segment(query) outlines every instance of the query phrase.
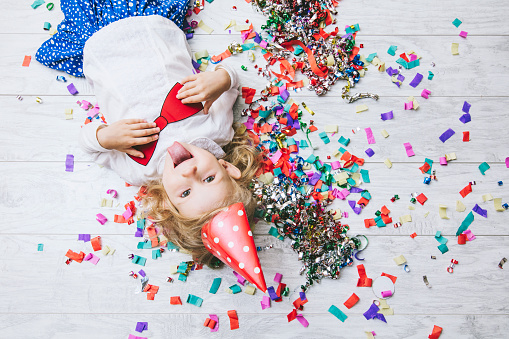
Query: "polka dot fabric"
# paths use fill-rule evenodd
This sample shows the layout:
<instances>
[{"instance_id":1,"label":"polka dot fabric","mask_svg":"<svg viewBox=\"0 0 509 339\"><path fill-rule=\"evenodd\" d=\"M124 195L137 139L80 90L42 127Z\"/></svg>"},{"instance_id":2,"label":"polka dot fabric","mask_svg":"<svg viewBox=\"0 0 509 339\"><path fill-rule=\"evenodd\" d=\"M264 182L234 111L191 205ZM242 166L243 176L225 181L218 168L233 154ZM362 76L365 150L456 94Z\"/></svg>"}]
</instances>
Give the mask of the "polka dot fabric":
<instances>
[{"instance_id":1,"label":"polka dot fabric","mask_svg":"<svg viewBox=\"0 0 509 339\"><path fill-rule=\"evenodd\" d=\"M64 14L65 18L58 26L58 32L51 38L43 43L36 53L35 59L47 67L63 71L74 76L83 77L83 51L86 41L96 32L102 28L116 21L133 16L139 16L160 15L173 21L177 26L182 27L183 22L187 9L188 0L61 0L61 9Z\"/></svg>"},{"instance_id":2,"label":"polka dot fabric","mask_svg":"<svg viewBox=\"0 0 509 339\"><path fill-rule=\"evenodd\" d=\"M260 264L251 230L247 218L244 207L242 203L236 203L219 213L208 223L202 227L202 240L206 248L210 252L242 276L251 283L255 285L264 292L267 291L265 279Z\"/></svg>"}]
</instances>

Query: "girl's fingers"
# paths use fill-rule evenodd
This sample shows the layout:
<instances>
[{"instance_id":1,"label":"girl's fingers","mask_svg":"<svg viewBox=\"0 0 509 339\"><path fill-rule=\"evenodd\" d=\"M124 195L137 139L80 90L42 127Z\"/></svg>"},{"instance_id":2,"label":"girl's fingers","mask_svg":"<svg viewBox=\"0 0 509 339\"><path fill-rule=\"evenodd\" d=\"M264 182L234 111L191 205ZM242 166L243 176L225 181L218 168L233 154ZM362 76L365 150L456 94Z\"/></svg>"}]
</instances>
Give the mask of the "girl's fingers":
<instances>
[{"instance_id":1,"label":"girl's fingers","mask_svg":"<svg viewBox=\"0 0 509 339\"><path fill-rule=\"evenodd\" d=\"M156 134L160 132L160 128L159 127L156 127L152 128L138 129L133 131L133 136L135 137L139 137L148 136Z\"/></svg>"},{"instance_id":2,"label":"girl's fingers","mask_svg":"<svg viewBox=\"0 0 509 339\"><path fill-rule=\"evenodd\" d=\"M188 87L184 87L178 92L177 96L176 94L177 99L184 99L199 92L199 90L194 82L191 83L194 84L189 86L185 85Z\"/></svg>"},{"instance_id":3,"label":"girl's fingers","mask_svg":"<svg viewBox=\"0 0 509 339\"><path fill-rule=\"evenodd\" d=\"M147 144L158 139L158 135L156 134L153 135L144 137L138 137L134 139L134 145L142 145Z\"/></svg>"},{"instance_id":4,"label":"girl's fingers","mask_svg":"<svg viewBox=\"0 0 509 339\"><path fill-rule=\"evenodd\" d=\"M125 151L125 153L127 153L129 155L140 158L144 158L144 154L141 152L133 148L130 148Z\"/></svg>"},{"instance_id":5,"label":"girl's fingers","mask_svg":"<svg viewBox=\"0 0 509 339\"><path fill-rule=\"evenodd\" d=\"M206 101L204 105L204 110L203 110L205 115L207 115L209 113L209 109L211 106L213 102L214 101Z\"/></svg>"},{"instance_id":6,"label":"girl's fingers","mask_svg":"<svg viewBox=\"0 0 509 339\"><path fill-rule=\"evenodd\" d=\"M197 74L193 74L193 75L188 76L181 80L180 82L183 86L184 85L188 82L194 80L196 80L197 76Z\"/></svg>"},{"instance_id":7,"label":"girl's fingers","mask_svg":"<svg viewBox=\"0 0 509 339\"><path fill-rule=\"evenodd\" d=\"M125 123L130 125L133 124L147 123L148 122L144 119L124 119L124 121Z\"/></svg>"}]
</instances>

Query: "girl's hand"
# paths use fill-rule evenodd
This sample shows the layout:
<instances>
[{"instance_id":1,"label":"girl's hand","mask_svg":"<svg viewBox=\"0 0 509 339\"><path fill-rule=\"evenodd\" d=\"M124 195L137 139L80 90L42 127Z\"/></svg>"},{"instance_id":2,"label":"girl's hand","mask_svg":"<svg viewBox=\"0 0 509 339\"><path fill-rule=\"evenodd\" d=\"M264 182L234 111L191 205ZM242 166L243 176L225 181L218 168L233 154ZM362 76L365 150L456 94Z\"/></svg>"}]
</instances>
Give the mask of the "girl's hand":
<instances>
[{"instance_id":1,"label":"girl's hand","mask_svg":"<svg viewBox=\"0 0 509 339\"><path fill-rule=\"evenodd\" d=\"M133 148L135 146L149 143L157 139L160 131L159 127L156 127L155 121L149 123L142 119L123 119L125 120L120 120L110 125L103 125L98 128L97 133L97 140L101 146L107 149L114 149L136 157L143 157L143 153Z\"/></svg>"},{"instance_id":2,"label":"girl's hand","mask_svg":"<svg viewBox=\"0 0 509 339\"><path fill-rule=\"evenodd\" d=\"M219 98L222 94L230 88L230 76L226 70L220 68L212 72L204 72L186 77L180 82L183 86L178 92L176 97L184 104L204 102L204 113L207 114L209 109L215 100Z\"/></svg>"}]
</instances>

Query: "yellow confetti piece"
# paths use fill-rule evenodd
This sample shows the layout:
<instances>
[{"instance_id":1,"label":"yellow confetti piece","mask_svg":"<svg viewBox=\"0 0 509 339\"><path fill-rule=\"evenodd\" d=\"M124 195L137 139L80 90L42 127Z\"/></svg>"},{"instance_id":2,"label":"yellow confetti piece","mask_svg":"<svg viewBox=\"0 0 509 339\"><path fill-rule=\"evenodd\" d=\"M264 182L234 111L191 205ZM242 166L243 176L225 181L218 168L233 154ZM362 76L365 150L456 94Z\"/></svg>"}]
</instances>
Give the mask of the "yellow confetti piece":
<instances>
[{"instance_id":1,"label":"yellow confetti piece","mask_svg":"<svg viewBox=\"0 0 509 339\"><path fill-rule=\"evenodd\" d=\"M203 20L200 20L199 24L198 22L198 27L199 27L203 30L209 34L211 34L214 30L203 22Z\"/></svg>"},{"instance_id":2,"label":"yellow confetti piece","mask_svg":"<svg viewBox=\"0 0 509 339\"><path fill-rule=\"evenodd\" d=\"M113 255L116 250L111 248L107 245L103 245L102 249L101 251L103 255Z\"/></svg>"},{"instance_id":3,"label":"yellow confetti piece","mask_svg":"<svg viewBox=\"0 0 509 339\"><path fill-rule=\"evenodd\" d=\"M259 180L265 184L269 184L273 182L274 177L272 173L268 172L259 176L258 180Z\"/></svg>"},{"instance_id":4,"label":"yellow confetti piece","mask_svg":"<svg viewBox=\"0 0 509 339\"><path fill-rule=\"evenodd\" d=\"M371 60L371 65L372 63L375 67L376 66L380 65L381 61L378 57L374 57L372 61Z\"/></svg>"},{"instance_id":5,"label":"yellow confetti piece","mask_svg":"<svg viewBox=\"0 0 509 339\"><path fill-rule=\"evenodd\" d=\"M209 55L208 51L205 49L206 50L202 50L194 53L195 59L198 60L203 58L207 58Z\"/></svg>"},{"instance_id":6,"label":"yellow confetti piece","mask_svg":"<svg viewBox=\"0 0 509 339\"><path fill-rule=\"evenodd\" d=\"M392 168L392 163L389 159L385 159L385 160L384 162L388 169L389 167L389 169Z\"/></svg>"},{"instance_id":7,"label":"yellow confetti piece","mask_svg":"<svg viewBox=\"0 0 509 339\"><path fill-rule=\"evenodd\" d=\"M409 205L408 208L410 210L415 210L415 206L411 205Z\"/></svg>"},{"instance_id":8,"label":"yellow confetti piece","mask_svg":"<svg viewBox=\"0 0 509 339\"><path fill-rule=\"evenodd\" d=\"M385 72L385 62L381 63L378 67L378 71L381 72Z\"/></svg>"},{"instance_id":9,"label":"yellow confetti piece","mask_svg":"<svg viewBox=\"0 0 509 339\"><path fill-rule=\"evenodd\" d=\"M255 294L256 288L252 286L245 286L244 291L244 292L248 294L253 295Z\"/></svg>"},{"instance_id":10,"label":"yellow confetti piece","mask_svg":"<svg viewBox=\"0 0 509 339\"><path fill-rule=\"evenodd\" d=\"M306 163L303 165L303 169L306 170L308 170L312 168L312 165L310 163Z\"/></svg>"},{"instance_id":11,"label":"yellow confetti piece","mask_svg":"<svg viewBox=\"0 0 509 339\"><path fill-rule=\"evenodd\" d=\"M447 206L448 205L439 204L439 212L440 218L445 219L450 219L447 216L446 212Z\"/></svg>"},{"instance_id":12,"label":"yellow confetti piece","mask_svg":"<svg viewBox=\"0 0 509 339\"><path fill-rule=\"evenodd\" d=\"M389 134L384 128L381 132L382 136L385 138L386 138L390 135Z\"/></svg>"},{"instance_id":13,"label":"yellow confetti piece","mask_svg":"<svg viewBox=\"0 0 509 339\"><path fill-rule=\"evenodd\" d=\"M424 216L425 218L429 215L429 211L425 213Z\"/></svg>"},{"instance_id":14,"label":"yellow confetti piece","mask_svg":"<svg viewBox=\"0 0 509 339\"><path fill-rule=\"evenodd\" d=\"M388 308L386 309L381 309L376 313L383 314L385 316L390 315L394 315L394 310L392 308Z\"/></svg>"},{"instance_id":15,"label":"yellow confetti piece","mask_svg":"<svg viewBox=\"0 0 509 339\"><path fill-rule=\"evenodd\" d=\"M417 110L419 107L419 105L417 101L414 97L415 96L409 96L408 99L409 102L410 100L413 104L412 110L413 108L413 110Z\"/></svg>"},{"instance_id":16,"label":"yellow confetti piece","mask_svg":"<svg viewBox=\"0 0 509 339\"><path fill-rule=\"evenodd\" d=\"M379 299L379 309L388 309L391 307L387 304L387 300L380 298Z\"/></svg>"},{"instance_id":17,"label":"yellow confetti piece","mask_svg":"<svg viewBox=\"0 0 509 339\"><path fill-rule=\"evenodd\" d=\"M49 30L49 34L52 36L57 33L57 29L55 27L51 27Z\"/></svg>"},{"instance_id":18,"label":"yellow confetti piece","mask_svg":"<svg viewBox=\"0 0 509 339\"><path fill-rule=\"evenodd\" d=\"M493 200L493 196L492 195L488 193L489 194L486 194L482 195L483 202L489 201Z\"/></svg>"},{"instance_id":19,"label":"yellow confetti piece","mask_svg":"<svg viewBox=\"0 0 509 339\"><path fill-rule=\"evenodd\" d=\"M455 153L450 153L445 155L446 157L446 159L447 161L456 160L457 158Z\"/></svg>"},{"instance_id":20,"label":"yellow confetti piece","mask_svg":"<svg viewBox=\"0 0 509 339\"><path fill-rule=\"evenodd\" d=\"M335 63L334 57L331 55L330 54L327 58L327 66L333 66Z\"/></svg>"},{"instance_id":21,"label":"yellow confetti piece","mask_svg":"<svg viewBox=\"0 0 509 339\"><path fill-rule=\"evenodd\" d=\"M362 69L358 70L358 72L360 76L360 77L364 77L365 75L365 71L363 67Z\"/></svg>"},{"instance_id":22,"label":"yellow confetti piece","mask_svg":"<svg viewBox=\"0 0 509 339\"><path fill-rule=\"evenodd\" d=\"M459 54L458 47L459 49L459 44L457 43L452 43L451 47L451 51L452 55L457 55Z\"/></svg>"},{"instance_id":23,"label":"yellow confetti piece","mask_svg":"<svg viewBox=\"0 0 509 339\"><path fill-rule=\"evenodd\" d=\"M407 262L407 261L403 255L400 255L400 256L393 258L394 262L398 265L401 265Z\"/></svg>"},{"instance_id":24,"label":"yellow confetti piece","mask_svg":"<svg viewBox=\"0 0 509 339\"><path fill-rule=\"evenodd\" d=\"M225 292L230 293L228 294L233 294L233 291L229 288L225 288Z\"/></svg>"},{"instance_id":25,"label":"yellow confetti piece","mask_svg":"<svg viewBox=\"0 0 509 339\"><path fill-rule=\"evenodd\" d=\"M362 113L360 112L366 111L368 110L368 106L364 104L360 105L358 105L355 107L356 111L356 113Z\"/></svg>"},{"instance_id":26,"label":"yellow confetti piece","mask_svg":"<svg viewBox=\"0 0 509 339\"><path fill-rule=\"evenodd\" d=\"M502 198L495 198L494 200L494 204L495 210L501 212L505 211L505 210L502 206Z\"/></svg>"},{"instance_id":27,"label":"yellow confetti piece","mask_svg":"<svg viewBox=\"0 0 509 339\"><path fill-rule=\"evenodd\" d=\"M316 114L309 108L307 106L303 101L301 104L311 115L312 115ZM290 103L289 103L290 105L292 104Z\"/></svg>"},{"instance_id":28,"label":"yellow confetti piece","mask_svg":"<svg viewBox=\"0 0 509 339\"><path fill-rule=\"evenodd\" d=\"M101 202L100 206L103 207L112 207L113 205L113 200L104 198L101 201Z\"/></svg>"},{"instance_id":29,"label":"yellow confetti piece","mask_svg":"<svg viewBox=\"0 0 509 339\"><path fill-rule=\"evenodd\" d=\"M342 213L340 209L338 208L333 211L333 218L334 220L338 220L342 218Z\"/></svg>"},{"instance_id":30,"label":"yellow confetti piece","mask_svg":"<svg viewBox=\"0 0 509 339\"><path fill-rule=\"evenodd\" d=\"M324 129L325 132L328 133L337 133L338 131L338 125L326 125Z\"/></svg>"},{"instance_id":31,"label":"yellow confetti piece","mask_svg":"<svg viewBox=\"0 0 509 339\"><path fill-rule=\"evenodd\" d=\"M223 29L225 30L231 27L236 26L236 22L235 20L231 20L229 23L225 24Z\"/></svg>"},{"instance_id":32,"label":"yellow confetti piece","mask_svg":"<svg viewBox=\"0 0 509 339\"><path fill-rule=\"evenodd\" d=\"M169 269L169 273L172 274L176 274L178 271L178 265L170 265Z\"/></svg>"},{"instance_id":33,"label":"yellow confetti piece","mask_svg":"<svg viewBox=\"0 0 509 339\"><path fill-rule=\"evenodd\" d=\"M372 332L365 331L366 336L367 334L367 339L375 339L375 338Z\"/></svg>"},{"instance_id":34,"label":"yellow confetti piece","mask_svg":"<svg viewBox=\"0 0 509 339\"><path fill-rule=\"evenodd\" d=\"M461 212L465 211L466 209L465 205L460 201L458 199L456 202L456 211Z\"/></svg>"},{"instance_id":35,"label":"yellow confetti piece","mask_svg":"<svg viewBox=\"0 0 509 339\"><path fill-rule=\"evenodd\" d=\"M412 219L411 215L404 215L399 218L399 219L402 224L403 224L407 222L411 222L412 220Z\"/></svg>"},{"instance_id":36,"label":"yellow confetti piece","mask_svg":"<svg viewBox=\"0 0 509 339\"><path fill-rule=\"evenodd\" d=\"M199 69L200 71L204 71L206 70L208 66L208 62L202 62L200 66L199 65Z\"/></svg>"},{"instance_id":37,"label":"yellow confetti piece","mask_svg":"<svg viewBox=\"0 0 509 339\"><path fill-rule=\"evenodd\" d=\"M250 29L250 25L248 24L237 25L239 24L235 25L234 29L238 32Z\"/></svg>"},{"instance_id":38,"label":"yellow confetti piece","mask_svg":"<svg viewBox=\"0 0 509 339\"><path fill-rule=\"evenodd\" d=\"M354 187L357 187L361 182L361 178L360 173L359 173L355 172L357 173L352 173L350 177L352 179L356 182L355 183Z\"/></svg>"},{"instance_id":39,"label":"yellow confetti piece","mask_svg":"<svg viewBox=\"0 0 509 339\"><path fill-rule=\"evenodd\" d=\"M73 109L71 108L66 108L65 111L64 110L66 120L72 120L73 118Z\"/></svg>"}]
</instances>

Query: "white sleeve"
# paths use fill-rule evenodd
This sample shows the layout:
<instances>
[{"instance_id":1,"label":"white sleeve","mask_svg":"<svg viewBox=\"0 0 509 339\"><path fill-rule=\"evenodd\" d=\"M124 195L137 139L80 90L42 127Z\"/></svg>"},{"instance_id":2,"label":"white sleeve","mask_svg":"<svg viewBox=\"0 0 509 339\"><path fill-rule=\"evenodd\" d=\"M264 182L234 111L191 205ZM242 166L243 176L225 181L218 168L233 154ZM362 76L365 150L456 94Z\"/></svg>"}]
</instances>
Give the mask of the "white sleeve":
<instances>
[{"instance_id":1,"label":"white sleeve","mask_svg":"<svg viewBox=\"0 0 509 339\"><path fill-rule=\"evenodd\" d=\"M100 126L104 125L95 118L94 121L82 127L80 133L80 138L79 142L83 150L88 153L105 152L111 152L112 150L107 149L101 146L97 139L97 131Z\"/></svg>"},{"instance_id":2,"label":"white sleeve","mask_svg":"<svg viewBox=\"0 0 509 339\"><path fill-rule=\"evenodd\" d=\"M234 88L235 89L239 86L239 82L238 75L234 68L230 67L227 63L223 62L222 63L217 65L214 70L221 69L223 69L228 72L228 73L230 77L230 90Z\"/></svg>"}]
</instances>

